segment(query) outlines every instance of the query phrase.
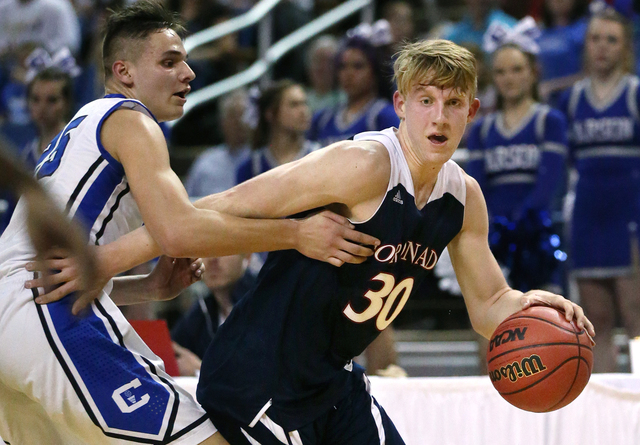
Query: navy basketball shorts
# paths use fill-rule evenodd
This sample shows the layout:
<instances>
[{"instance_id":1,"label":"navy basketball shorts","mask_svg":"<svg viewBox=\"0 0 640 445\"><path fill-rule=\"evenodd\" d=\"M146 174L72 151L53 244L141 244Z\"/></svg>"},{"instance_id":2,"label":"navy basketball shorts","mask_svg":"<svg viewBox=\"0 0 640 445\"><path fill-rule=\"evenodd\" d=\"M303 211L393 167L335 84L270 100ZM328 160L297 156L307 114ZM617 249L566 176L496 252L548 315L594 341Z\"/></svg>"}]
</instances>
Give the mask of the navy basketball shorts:
<instances>
[{"instance_id":1,"label":"navy basketball shorts","mask_svg":"<svg viewBox=\"0 0 640 445\"><path fill-rule=\"evenodd\" d=\"M405 444L388 415L371 394L369 382L364 372L354 369L352 376L354 380L353 390L334 407L309 424L302 427L295 431L286 431L270 419L268 410L252 428L222 413L209 411L211 419L228 442L232 445L397 445Z\"/></svg>"},{"instance_id":2,"label":"navy basketball shorts","mask_svg":"<svg viewBox=\"0 0 640 445\"><path fill-rule=\"evenodd\" d=\"M72 297L47 305L36 305L33 291L24 288L24 282L34 276L26 273L18 273L0 280L0 405L0 437L10 445L31 444L63 445L98 444L106 445L143 443L164 444L199 444L217 431L204 411L191 395L181 388L164 372L163 363L143 342L105 292L79 318L71 314Z\"/></svg>"}]
</instances>

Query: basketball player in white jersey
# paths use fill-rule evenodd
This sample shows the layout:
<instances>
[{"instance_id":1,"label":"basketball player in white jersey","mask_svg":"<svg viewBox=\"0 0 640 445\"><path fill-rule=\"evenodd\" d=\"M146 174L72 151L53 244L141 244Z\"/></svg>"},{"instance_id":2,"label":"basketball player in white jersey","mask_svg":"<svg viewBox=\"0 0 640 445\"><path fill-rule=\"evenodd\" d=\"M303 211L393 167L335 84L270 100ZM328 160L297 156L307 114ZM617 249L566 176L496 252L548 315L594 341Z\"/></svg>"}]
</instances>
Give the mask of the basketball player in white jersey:
<instances>
[{"instance_id":1,"label":"basketball player in white jersey","mask_svg":"<svg viewBox=\"0 0 640 445\"><path fill-rule=\"evenodd\" d=\"M336 143L291 163L280 166L220 194L205 198L198 204L245 217L280 217L324 206L335 209L360 228L382 240L374 255L362 264L331 268L290 251L272 253L263 269L258 285L241 300L219 331L204 357L197 396L231 444L273 443L370 445L374 443L399 445L404 443L386 413L370 396L361 372L349 361L393 321L413 292L419 292L421 280L432 271L443 248L448 248L474 329L487 338L507 316L532 305L548 305L564 311L567 319L594 336L594 328L579 306L557 294L536 290L524 293L510 288L489 248L487 208L478 183L450 159L478 108L475 61L470 52L446 40L411 43L400 51L394 67L398 87L393 103L400 120L400 127L358 134L353 140ZM120 256L154 257L161 249L150 241L145 227L103 248Z\"/></svg>"},{"instance_id":2,"label":"basketball player in white jersey","mask_svg":"<svg viewBox=\"0 0 640 445\"><path fill-rule=\"evenodd\" d=\"M376 239L353 231L345 218L326 213L303 220L248 220L194 207L170 165L166 144L157 122L179 118L194 74L186 63L186 54L180 37L181 25L159 5L142 1L113 15L108 21L103 50L107 95L83 107L49 146L36 167L36 177L67 213L83 227L85 240L94 246L110 242L144 223L165 254L185 258L292 248L336 265L362 261L371 251L361 245L375 245ZM200 261L174 261L163 256L150 276L113 280L81 315L72 314L73 296L48 305L35 305L38 289L25 289L25 281L35 277L24 266L36 254L27 234L25 201L20 201L9 225L0 241L0 436L9 444L110 444L143 443L226 444L201 407L164 372L161 362L135 333L115 305L148 299L170 298L201 275ZM115 269L102 272L109 275L129 268L138 256L116 259Z\"/></svg>"}]
</instances>

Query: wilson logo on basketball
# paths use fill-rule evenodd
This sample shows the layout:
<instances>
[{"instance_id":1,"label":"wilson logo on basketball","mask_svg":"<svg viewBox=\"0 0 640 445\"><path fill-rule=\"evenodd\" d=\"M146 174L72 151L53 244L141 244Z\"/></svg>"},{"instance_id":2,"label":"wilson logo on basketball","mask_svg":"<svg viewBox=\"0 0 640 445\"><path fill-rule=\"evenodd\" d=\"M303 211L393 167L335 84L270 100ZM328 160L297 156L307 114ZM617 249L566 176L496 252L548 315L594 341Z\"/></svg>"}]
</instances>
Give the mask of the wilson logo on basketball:
<instances>
[{"instance_id":1,"label":"wilson logo on basketball","mask_svg":"<svg viewBox=\"0 0 640 445\"><path fill-rule=\"evenodd\" d=\"M523 358L520 362L516 361L493 371L489 371L491 381L499 381L507 377L511 382L515 382L520 378L529 377L547 369L544 365L540 356L534 354L530 356Z\"/></svg>"},{"instance_id":2,"label":"wilson logo on basketball","mask_svg":"<svg viewBox=\"0 0 640 445\"><path fill-rule=\"evenodd\" d=\"M490 342L489 349L491 351L496 347L506 343L518 340L524 340L527 327L522 328L524 329L519 328L507 330L493 337Z\"/></svg>"}]
</instances>

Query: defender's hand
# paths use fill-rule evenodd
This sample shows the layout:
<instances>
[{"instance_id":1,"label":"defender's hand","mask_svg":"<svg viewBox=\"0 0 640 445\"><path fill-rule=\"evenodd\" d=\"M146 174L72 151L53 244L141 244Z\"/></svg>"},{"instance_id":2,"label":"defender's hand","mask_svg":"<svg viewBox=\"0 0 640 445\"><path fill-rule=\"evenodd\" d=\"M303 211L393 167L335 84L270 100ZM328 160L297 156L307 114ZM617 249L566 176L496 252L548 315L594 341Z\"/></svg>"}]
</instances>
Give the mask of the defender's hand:
<instances>
[{"instance_id":1,"label":"defender's hand","mask_svg":"<svg viewBox=\"0 0 640 445\"><path fill-rule=\"evenodd\" d=\"M376 247L380 244L379 240L369 235L354 230L354 226L344 217L326 210L299 221L296 248L302 254L310 258L327 262L337 267L341 266L345 263L360 264L375 252L372 248L364 246Z\"/></svg>"}]
</instances>

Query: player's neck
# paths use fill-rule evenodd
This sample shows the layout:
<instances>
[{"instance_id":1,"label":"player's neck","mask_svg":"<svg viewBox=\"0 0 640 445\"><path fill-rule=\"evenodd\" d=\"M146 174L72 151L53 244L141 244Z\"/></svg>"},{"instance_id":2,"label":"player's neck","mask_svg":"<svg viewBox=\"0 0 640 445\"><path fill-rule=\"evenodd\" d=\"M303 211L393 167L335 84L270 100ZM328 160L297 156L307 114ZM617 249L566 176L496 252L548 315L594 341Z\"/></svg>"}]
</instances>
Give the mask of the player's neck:
<instances>
[{"instance_id":1,"label":"player's neck","mask_svg":"<svg viewBox=\"0 0 640 445\"><path fill-rule=\"evenodd\" d=\"M531 96L524 96L512 101L505 101L503 109L503 120L506 128L509 129L517 127L530 111L532 106L536 102Z\"/></svg>"},{"instance_id":2,"label":"player's neck","mask_svg":"<svg viewBox=\"0 0 640 445\"><path fill-rule=\"evenodd\" d=\"M405 158L410 171L414 188L416 206L420 209L425 205L434 187L443 164L442 162L431 162L427 159L423 159L418 155L419 151L412 147L411 141L406 132L406 128L401 121L397 135Z\"/></svg>"},{"instance_id":3,"label":"player's neck","mask_svg":"<svg viewBox=\"0 0 640 445\"><path fill-rule=\"evenodd\" d=\"M305 138L303 133L291 131L281 130L282 131L275 130L273 133L268 147L271 153L278 162L279 165L295 160L298 156L304 145Z\"/></svg>"},{"instance_id":4,"label":"player's neck","mask_svg":"<svg viewBox=\"0 0 640 445\"><path fill-rule=\"evenodd\" d=\"M625 74L624 70L618 69L605 72L594 72L591 78L591 87L597 98L601 99L607 96L618 84Z\"/></svg>"}]
</instances>

